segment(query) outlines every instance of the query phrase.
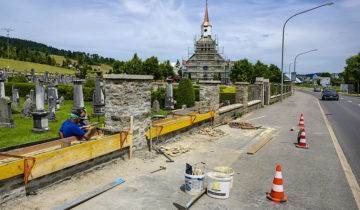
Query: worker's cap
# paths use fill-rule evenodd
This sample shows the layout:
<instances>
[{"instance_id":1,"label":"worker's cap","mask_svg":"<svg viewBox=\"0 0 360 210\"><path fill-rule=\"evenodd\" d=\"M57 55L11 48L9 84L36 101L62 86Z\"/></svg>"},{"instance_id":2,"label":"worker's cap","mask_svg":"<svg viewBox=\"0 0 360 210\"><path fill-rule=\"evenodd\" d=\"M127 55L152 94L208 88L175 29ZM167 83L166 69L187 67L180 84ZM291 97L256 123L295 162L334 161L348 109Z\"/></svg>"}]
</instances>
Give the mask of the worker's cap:
<instances>
[{"instance_id":1,"label":"worker's cap","mask_svg":"<svg viewBox=\"0 0 360 210\"><path fill-rule=\"evenodd\" d=\"M70 118L76 118L83 119L85 118L80 116L82 112L82 109L77 109L71 112L73 113L70 114Z\"/></svg>"}]
</instances>

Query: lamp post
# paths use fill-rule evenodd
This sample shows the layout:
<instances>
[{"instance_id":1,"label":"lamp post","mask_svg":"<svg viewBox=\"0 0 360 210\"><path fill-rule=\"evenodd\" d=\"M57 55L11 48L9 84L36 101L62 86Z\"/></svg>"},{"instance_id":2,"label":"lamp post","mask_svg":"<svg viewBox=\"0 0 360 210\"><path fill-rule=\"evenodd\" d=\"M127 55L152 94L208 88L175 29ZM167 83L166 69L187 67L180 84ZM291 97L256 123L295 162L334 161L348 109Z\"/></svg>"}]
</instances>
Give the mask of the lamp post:
<instances>
[{"instance_id":1,"label":"lamp post","mask_svg":"<svg viewBox=\"0 0 360 210\"><path fill-rule=\"evenodd\" d=\"M312 8L295 14L288 18L285 22L283 26L282 39L282 51L281 68L281 100L281 104L283 101L283 68L284 50L284 35L285 27L288 21L292 18L298 15L311 11L315 9L317 9L324 6L330 6L334 4L333 2L328 2L328 3Z\"/></svg>"},{"instance_id":2,"label":"lamp post","mask_svg":"<svg viewBox=\"0 0 360 210\"><path fill-rule=\"evenodd\" d=\"M318 49L314 49L309 51L303 52L295 56L294 63L294 72L296 72L296 60L298 56L308 53L315 51L319 50Z\"/></svg>"}]
</instances>

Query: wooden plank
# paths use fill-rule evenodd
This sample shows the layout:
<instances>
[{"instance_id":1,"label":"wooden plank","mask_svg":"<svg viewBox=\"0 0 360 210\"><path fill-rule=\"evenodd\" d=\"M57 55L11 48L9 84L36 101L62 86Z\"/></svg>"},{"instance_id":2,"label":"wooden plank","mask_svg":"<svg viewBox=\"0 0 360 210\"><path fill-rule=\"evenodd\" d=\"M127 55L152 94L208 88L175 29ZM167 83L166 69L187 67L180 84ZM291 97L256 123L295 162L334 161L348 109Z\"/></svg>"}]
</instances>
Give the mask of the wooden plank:
<instances>
[{"instance_id":1,"label":"wooden plank","mask_svg":"<svg viewBox=\"0 0 360 210\"><path fill-rule=\"evenodd\" d=\"M159 136L162 135L163 135L180 129L191 125L198 122L211 118L211 113L209 112L210 113L200 114L195 116L191 118L191 116L186 116L186 118L179 120L175 122L162 125L162 129L158 124ZM156 130L158 129L152 129L152 138L156 137L158 136ZM147 134L147 138L150 139L150 129L148 129ZM217 116L215 112L213 116ZM193 123L192 121L193 119Z\"/></svg>"},{"instance_id":2,"label":"wooden plank","mask_svg":"<svg viewBox=\"0 0 360 210\"><path fill-rule=\"evenodd\" d=\"M260 149L274 137L271 136L266 137L265 139L255 146L250 150L246 153L248 154L254 154Z\"/></svg>"},{"instance_id":3,"label":"wooden plank","mask_svg":"<svg viewBox=\"0 0 360 210\"><path fill-rule=\"evenodd\" d=\"M93 191L86 193L76 198L66 202L61 205L51 209L54 210L65 210L70 209L92 198L102 193L111 189L116 186L125 182L123 179L118 179L104 186L98 188Z\"/></svg>"},{"instance_id":4,"label":"wooden plank","mask_svg":"<svg viewBox=\"0 0 360 210\"><path fill-rule=\"evenodd\" d=\"M32 156L36 158L36 162L33 168L29 177L29 180L31 180L42 176L86 161L100 156L120 149L120 134L114 135L99 139L90 141L80 144L56 150L51 151L36 155ZM8 178L25 173L24 172L24 160L21 159L0 165L0 180ZM132 145L131 134L124 143L123 148Z\"/></svg>"},{"instance_id":5,"label":"wooden plank","mask_svg":"<svg viewBox=\"0 0 360 210\"><path fill-rule=\"evenodd\" d=\"M179 116L174 117L161 120L157 121L156 121L152 123L154 126L157 125L169 122L174 121L179 119L188 118L189 115L196 115L200 113L198 112L191 112L193 113L189 113L185 115Z\"/></svg>"}]
</instances>

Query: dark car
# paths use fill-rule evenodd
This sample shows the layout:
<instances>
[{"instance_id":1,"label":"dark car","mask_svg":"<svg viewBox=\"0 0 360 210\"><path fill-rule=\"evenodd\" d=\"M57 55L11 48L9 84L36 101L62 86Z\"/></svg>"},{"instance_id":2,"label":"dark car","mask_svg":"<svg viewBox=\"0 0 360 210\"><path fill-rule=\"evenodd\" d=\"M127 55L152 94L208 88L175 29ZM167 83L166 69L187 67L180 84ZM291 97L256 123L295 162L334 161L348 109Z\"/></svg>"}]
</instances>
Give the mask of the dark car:
<instances>
[{"instance_id":1,"label":"dark car","mask_svg":"<svg viewBox=\"0 0 360 210\"><path fill-rule=\"evenodd\" d=\"M330 99L335 100L339 100L339 96L336 90L332 88L325 88L322 93L322 100L326 100Z\"/></svg>"},{"instance_id":2,"label":"dark car","mask_svg":"<svg viewBox=\"0 0 360 210\"><path fill-rule=\"evenodd\" d=\"M321 88L319 87L314 87L314 92L321 92Z\"/></svg>"}]
</instances>

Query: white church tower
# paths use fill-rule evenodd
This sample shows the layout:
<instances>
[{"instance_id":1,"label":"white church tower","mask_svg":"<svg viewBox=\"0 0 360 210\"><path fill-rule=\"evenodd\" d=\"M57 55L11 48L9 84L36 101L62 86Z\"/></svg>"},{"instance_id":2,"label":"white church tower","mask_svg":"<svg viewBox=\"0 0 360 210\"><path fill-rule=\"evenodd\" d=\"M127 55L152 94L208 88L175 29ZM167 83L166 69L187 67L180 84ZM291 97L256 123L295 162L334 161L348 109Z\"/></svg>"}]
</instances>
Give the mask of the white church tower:
<instances>
[{"instance_id":1,"label":"white church tower","mask_svg":"<svg viewBox=\"0 0 360 210\"><path fill-rule=\"evenodd\" d=\"M211 37L212 26L209 21L208 13L207 4L207 0L206 1L206 7L204 21L202 25L201 26L201 36L206 38L207 37Z\"/></svg>"}]
</instances>

